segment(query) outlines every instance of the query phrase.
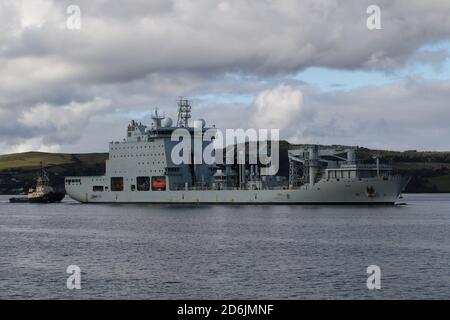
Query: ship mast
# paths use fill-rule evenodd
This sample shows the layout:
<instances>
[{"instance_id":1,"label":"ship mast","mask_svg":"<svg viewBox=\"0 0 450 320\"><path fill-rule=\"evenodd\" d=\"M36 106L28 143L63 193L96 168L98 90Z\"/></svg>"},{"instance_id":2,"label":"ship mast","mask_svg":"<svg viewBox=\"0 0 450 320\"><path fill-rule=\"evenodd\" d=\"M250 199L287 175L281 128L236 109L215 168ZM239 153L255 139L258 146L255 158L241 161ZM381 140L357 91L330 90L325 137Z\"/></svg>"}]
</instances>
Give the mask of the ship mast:
<instances>
[{"instance_id":1,"label":"ship mast","mask_svg":"<svg viewBox=\"0 0 450 320\"><path fill-rule=\"evenodd\" d=\"M178 115L177 126L180 127L188 127L188 121L191 117L191 105L190 105L188 100L181 97L180 98L178 102Z\"/></svg>"}]
</instances>

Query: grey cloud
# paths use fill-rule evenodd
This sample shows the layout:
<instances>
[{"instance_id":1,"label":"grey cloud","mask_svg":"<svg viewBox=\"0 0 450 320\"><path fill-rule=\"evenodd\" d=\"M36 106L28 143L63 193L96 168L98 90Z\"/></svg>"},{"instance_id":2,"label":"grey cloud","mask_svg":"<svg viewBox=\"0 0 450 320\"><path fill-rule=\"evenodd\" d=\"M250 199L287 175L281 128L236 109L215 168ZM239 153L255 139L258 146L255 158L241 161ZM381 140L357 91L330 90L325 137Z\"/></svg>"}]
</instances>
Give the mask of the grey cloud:
<instances>
[{"instance_id":1,"label":"grey cloud","mask_svg":"<svg viewBox=\"0 0 450 320\"><path fill-rule=\"evenodd\" d=\"M402 65L418 47L424 44L449 38L450 21L446 18L450 15L450 5L444 1L429 1L425 4L421 1L378 1L382 11L382 30L370 31L366 28L366 8L373 1L339 2L334 0L322 1L260 1L254 2L197 0L193 1L154 2L140 1L117 2L89 1L79 1L82 12L82 30L75 32L62 28L52 21L37 31L25 31L6 46L6 52L38 55L47 52L52 55L59 54L68 64L77 63L84 69L79 77L101 81L127 81L141 77L153 72L176 72L181 71L205 73L241 72L265 75L276 73L291 73L310 66L353 69L362 68L377 68L386 69ZM65 19L64 2L56 1L55 5L61 14L61 23Z\"/></svg>"},{"instance_id":2,"label":"grey cloud","mask_svg":"<svg viewBox=\"0 0 450 320\"><path fill-rule=\"evenodd\" d=\"M365 25L367 15L365 11L371 0L341 3L335 0L319 1L260 1L255 2L198 0L194 1L131 1L125 2L85 1L76 2L82 9L82 30L72 31L65 28L66 7L71 1L54 1L54 11L41 27L30 27L8 31L9 37L0 43L0 58L13 60L19 57L35 57L35 65L46 65L54 69L52 62L56 61L69 70L60 76L58 81L78 81L86 83L122 83L144 78L155 73L170 75L174 73L183 72L207 76L222 76L227 73L255 74L264 77L293 72L312 66L348 69L381 69L390 70L404 64L417 48L425 44L449 38L450 21L446 18L450 15L450 5L444 1L413 2L402 0L394 2L384 0L378 2L382 9L382 30L368 31ZM53 84L49 79L40 79L42 83ZM35 68L28 66L30 73L36 72ZM21 15L16 5L16 16Z\"/></svg>"},{"instance_id":3,"label":"grey cloud","mask_svg":"<svg viewBox=\"0 0 450 320\"><path fill-rule=\"evenodd\" d=\"M82 142L89 143L83 135L66 135L63 127L29 127L19 123L20 115L43 103L61 108L72 103L87 103L98 98L111 100L111 105L101 112L117 125L112 132L103 133L108 141L108 134L117 135L122 132L121 122L113 116L135 111L145 111L156 106L171 114L175 108L175 99L180 95L190 96L238 94L256 96L259 92L276 87L281 83L299 88L304 93L305 101L299 126L286 134L311 140L313 134L319 137L363 142L364 138L376 145L376 131L394 132L394 126L404 136L396 145L406 144L409 120L419 127L442 126L442 115L447 115L448 88L446 83L411 82L405 85L363 89L333 94L320 92L298 81L285 79L285 75L313 66L342 69L375 69L391 71L410 63L427 63L436 67L445 59L444 53L416 52L421 46L450 39L450 5L447 0L423 1L417 0L377 1L382 11L382 30L370 31L366 28L366 8L372 1L305 0L261 1L162 0L106 1L99 0L51 1L51 11L42 25L21 26L20 1L5 0L0 3L0 117L5 124L0 128L0 137L11 142L32 137L42 137L43 142L77 146ZM209 106L200 105L197 110L203 112L215 122L224 126L246 124L245 117L252 117L252 105L230 103L213 103ZM82 30L71 31L65 28L66 6L77 3L82 9ZM425 133L418 140L422 146L432 138ZM446 145L442 142L432 142L438 149ZM421 116L425 107L430 111Z\"/></svg>"}]
</instances>

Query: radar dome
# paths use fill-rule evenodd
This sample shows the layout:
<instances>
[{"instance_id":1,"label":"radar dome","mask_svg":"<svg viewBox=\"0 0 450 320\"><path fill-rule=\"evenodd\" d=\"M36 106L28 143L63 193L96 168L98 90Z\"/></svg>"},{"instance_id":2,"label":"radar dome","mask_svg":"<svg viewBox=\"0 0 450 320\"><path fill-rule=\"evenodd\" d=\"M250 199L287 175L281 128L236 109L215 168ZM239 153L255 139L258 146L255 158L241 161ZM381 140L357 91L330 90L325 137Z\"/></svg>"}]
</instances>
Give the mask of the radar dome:
<instances>
[{"instance_id":1,"label":"radar dome","mask_svg":"<svg viewBox=\"0 0 450 320\"><path fill-rule=\"evenodd\" d=\"M173 123L173 120L169 117L165 118L162 122L162 126L165 127L171 127Z\"/></svg>"}]
</instances>

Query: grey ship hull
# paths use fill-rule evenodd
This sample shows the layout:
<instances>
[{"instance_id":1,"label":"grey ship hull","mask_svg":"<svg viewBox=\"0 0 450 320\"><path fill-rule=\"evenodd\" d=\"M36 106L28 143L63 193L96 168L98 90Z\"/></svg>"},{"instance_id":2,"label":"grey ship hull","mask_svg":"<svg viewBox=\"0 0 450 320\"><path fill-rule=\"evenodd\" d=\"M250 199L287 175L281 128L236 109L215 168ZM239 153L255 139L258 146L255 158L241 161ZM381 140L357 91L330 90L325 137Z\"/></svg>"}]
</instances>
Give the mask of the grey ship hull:
<instances>
[{"instance_id":1,"label":"grey ship hull","mask_svg":"<svg viewBox=\"0 0 450 320\"><path fill-rule=\"evenodd\" d=\"M380 177L361 179L320 180L313 185L305 185L298 189L247 190L200 190L160 191L127 191L115 192L111 191L93 192L92 188L97 177L82 177L80 185L72 185L66 186L67 194L73 199L83 203L143 203L166 204L233 204L237 205L256 204L384 204L395 204L401 192L406 185L408 179L398 176L391 176L387 178ZM373 188L373 193L368 193L367 188Z\"/></svg>"}]
</instances>

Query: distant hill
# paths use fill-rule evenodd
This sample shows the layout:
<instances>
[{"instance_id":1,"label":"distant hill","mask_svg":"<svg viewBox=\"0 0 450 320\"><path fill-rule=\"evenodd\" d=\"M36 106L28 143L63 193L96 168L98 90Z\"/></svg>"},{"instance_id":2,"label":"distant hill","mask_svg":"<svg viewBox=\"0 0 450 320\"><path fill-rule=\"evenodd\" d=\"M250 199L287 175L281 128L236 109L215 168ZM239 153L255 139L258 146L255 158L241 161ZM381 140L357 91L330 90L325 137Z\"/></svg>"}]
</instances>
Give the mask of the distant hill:
<instances>
[{"instance_id":1,"label":"distant hill","mask_svg":"<svg viewBox=\"0 0 450 320\"><path fill-rule=\"evenodd\" d=\"M26 152L24 153L20 153L5 155L0 155L0 171L13 169L17 169L17 168L25 170L34 169L39 169L41 161L47 167L64 167L73 164L78 164L80 163L84 166L94 166L98 164L103 164L108 157L108 153L69 154L36 152Z\"/></svg>"},{"instance_id":2,"label":"distant hill","mask_svg":"<svg viewBox=\"0 0 450 320\"><path fill-rule=\"evenodd\" d=\"M401 152L395 151L371 150L361 147L358 151L361 158L366 160L375 154L379 154L383 161L391 164L396 172L408 176L412 178L407 188L406 192L417 193L450 193L450 152L429 152L431 151L419 152L414 150Z\"/></svg>"},{"instance_id":3,"label":"distant hill","mask_svg":"<svg viewBox=\"0 0 450 320\"><path fill-rule=\"evenodd\" d=\"M27 152L5 155L0 155L0 194L14 194L23 192L29 189L34 184L34 180L39 172L41 161L46 171L48 172L53 186L59 189L64 189L64 176L95 175L100 175L104 173L105 169L105 161L108 157L108 153L70 154L49 153L41 152Z\"/></svg>"},{"instance_id":4,"label":"distant hill","mask_svg":"<svg viewBox=\"0 0 450 320\"><path fill-rule=\"evenodd\" d=\"M62 189L64 185L64 176L99 175L104 174L105 166L105 161L108 157L108 153L69 154L34 152L28 152L6 155L0 155L0 194L13 194L23 192L32 186L39 169L41 161L50 175L51 180L55 187ZM379 155L382 162L392 164L396 172L412 177L411 181L407 188L406 192L441 193L450 192L450 152L420 152L412 150L403 152L382 150L373 150L365 148L358 148L358 157L365 162L371 162L374 155ZM288 162L287 151L296 146L284 141L280 141L280 175L288 176Z\"/></svg>"}]
</instances>

